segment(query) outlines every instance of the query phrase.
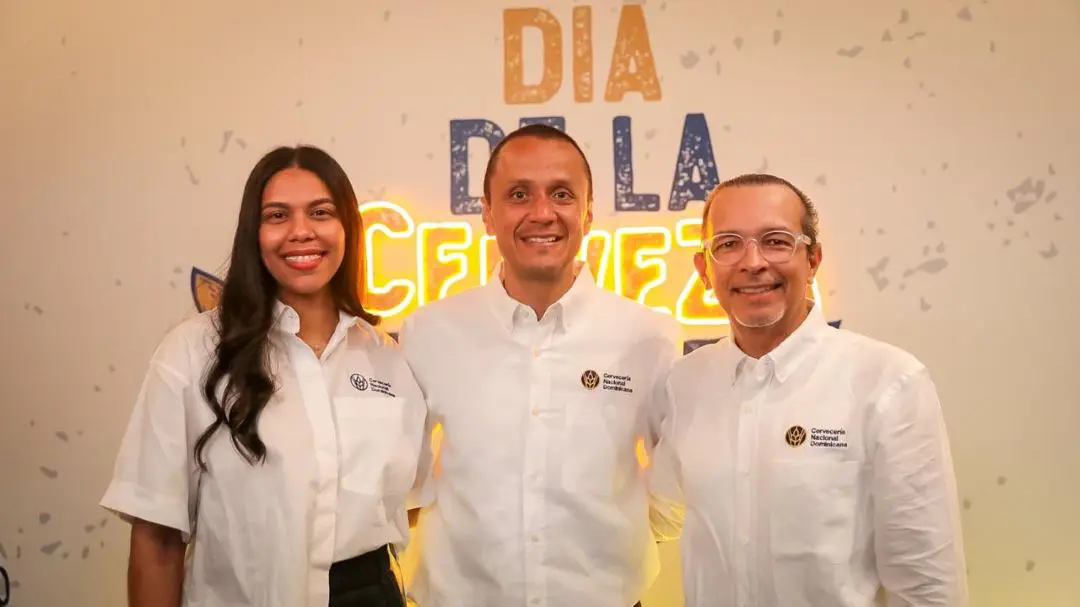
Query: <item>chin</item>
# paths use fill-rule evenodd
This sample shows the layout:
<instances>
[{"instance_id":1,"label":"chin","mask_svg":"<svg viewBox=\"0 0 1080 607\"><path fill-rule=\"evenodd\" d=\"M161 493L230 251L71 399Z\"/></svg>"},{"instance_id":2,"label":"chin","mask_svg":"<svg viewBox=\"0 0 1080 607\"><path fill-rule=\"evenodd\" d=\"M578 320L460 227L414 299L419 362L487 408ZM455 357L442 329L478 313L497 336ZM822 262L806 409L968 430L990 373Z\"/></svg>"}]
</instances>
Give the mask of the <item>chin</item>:
<instances>
[{"instance_id":1,"label":"chin","mask_svg":"<svg viewBox=\"0 0 1080 607\"><path fill-rule=\"evenodd\" d=\"M783 319L784 315L784 309L773 312L768 312L756 311L748 313L736 313L734 312L729 315L732 321L737 324L744 327L754 329L766 328L775 325Z\"/></svg>"}]
</instances>

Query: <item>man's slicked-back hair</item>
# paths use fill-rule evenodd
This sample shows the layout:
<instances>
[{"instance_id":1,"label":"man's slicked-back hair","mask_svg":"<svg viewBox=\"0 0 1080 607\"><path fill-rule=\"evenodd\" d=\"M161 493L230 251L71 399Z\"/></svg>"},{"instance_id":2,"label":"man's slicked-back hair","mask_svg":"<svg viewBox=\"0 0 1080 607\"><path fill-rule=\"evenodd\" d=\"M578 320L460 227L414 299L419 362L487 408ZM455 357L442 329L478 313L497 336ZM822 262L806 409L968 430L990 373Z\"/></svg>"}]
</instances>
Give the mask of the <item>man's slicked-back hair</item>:
<instances>
[{"instance_id":1,"label":"man's slicked-back hair","mask_svg":"<svg viewBox=\"0 0 1080 607\"><path fill-rule=\"evenodd\" d=\"M810 239L811 243L807 250L812 249L818 242L819 219L816 209L810 198L799 188L787 180L771 174L759 173L750 173L736 176L721 183L712 190L706 198L702 218L702 233L703 239L708 237L707 231L709 214L712 204L718 193L725 189L739 187L778 185L788 188L800 199L804 211L801 223L801 231Z\"/></svg>"},{"instance_id":2,"label":"man's slicked-back hair","mask_svg":"<svg viewBox=\"0 0 1080 607\"><path fill-rule=\"evenodd\" d=\"M538 123L521 127L505 136L491 151L486 168L483 183L483 191L485 199L491 201L491 182L499 156L504 146L511 141L519 138L532 137L537 139L562 141L571 145L577 151L581 158L584 166L587 179L587 202L593 202L593 180L590 165L586 156L578 144L570 135L559 129L546 124Z\"/></svg>"}]
</instances>

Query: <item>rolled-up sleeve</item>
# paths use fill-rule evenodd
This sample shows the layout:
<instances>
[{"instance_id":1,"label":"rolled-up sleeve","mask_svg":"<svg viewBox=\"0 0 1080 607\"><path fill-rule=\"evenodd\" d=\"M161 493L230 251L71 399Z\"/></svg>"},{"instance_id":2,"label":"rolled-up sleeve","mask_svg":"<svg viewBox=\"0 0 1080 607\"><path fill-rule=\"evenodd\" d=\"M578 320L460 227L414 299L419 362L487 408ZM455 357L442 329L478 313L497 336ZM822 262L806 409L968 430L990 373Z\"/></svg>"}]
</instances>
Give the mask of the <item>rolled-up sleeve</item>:
<instances>
[{"instance_id":1,"label":"rolled-up sleeve","mask_svg":"<svg viewBox=\"0 0 1080 607\"><path fill-rule=\"evenodd\" d=\"M965 607L969 604L957 489L948 437L936 389L926 369L921 367L905 375L882 395L875 412L872 492L875 539L874 543L878 573L886 592L889 606L933 606Z\"/></svg>"},{"instance_id":2,"label":"rolled-up sleeve","mask_svg":"<svg viewBox=\"0 0 1080 607\"><path fill-rule=\"evenodd\" d=\"M191 449L187 439L184 393L188 385L188 379L156 354L145 376L116 457L112 479L99 505L127 520L136 518L179 530L186 536L190 533L189 496Z\"/></svg>"}]
</instances>

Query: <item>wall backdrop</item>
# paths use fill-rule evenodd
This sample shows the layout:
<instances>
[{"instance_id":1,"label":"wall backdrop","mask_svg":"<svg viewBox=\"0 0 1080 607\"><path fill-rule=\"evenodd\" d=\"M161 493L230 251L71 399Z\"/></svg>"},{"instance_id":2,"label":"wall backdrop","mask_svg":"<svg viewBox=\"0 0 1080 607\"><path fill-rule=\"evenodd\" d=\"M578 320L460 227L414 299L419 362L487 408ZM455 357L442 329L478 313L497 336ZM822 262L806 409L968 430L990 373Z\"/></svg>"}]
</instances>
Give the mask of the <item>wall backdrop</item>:
<instances>
[{"instance_id":1,"label":"wall backdrop","mask_svg":"<svg viewBox=\"0 0 1080 607\"><path fill-rule=\"evenodd\" d=\"M1079 294L1077 233L1080 191L1080 7L1071 0L710 1L548 2L535 6L492 0L448 2L322 0L310 3L199 0L183 3L6 0L0 4L0 122L4 143L0 338L6 350L0 372L0 562L14 577L13 606L124 605L127 527L96 507L150 354L165 331L209 301L226 259L244 179L255 160L274 145L304 142L325 147L343 163L357 187L369 226L372 306L386 313L391 331L417 305L481 284L496 256L476 213L488 146L525 121L547 121L581 140L594 168L596 227L585 254L604 286L679 316L689 341L726 335L723 316L691 274L702 195L720 179L755 170L773 171L803 186L820 207L825 260L815 292L831 321L906 348L928 363L941 393L957 466L974 603L986 607L1078 605L1080 409L1073 386L1080 333L1072 319ZM644 602L650 607L681 604L676 545L667 545L662 578Z\"/></svg>"}]
</instances>

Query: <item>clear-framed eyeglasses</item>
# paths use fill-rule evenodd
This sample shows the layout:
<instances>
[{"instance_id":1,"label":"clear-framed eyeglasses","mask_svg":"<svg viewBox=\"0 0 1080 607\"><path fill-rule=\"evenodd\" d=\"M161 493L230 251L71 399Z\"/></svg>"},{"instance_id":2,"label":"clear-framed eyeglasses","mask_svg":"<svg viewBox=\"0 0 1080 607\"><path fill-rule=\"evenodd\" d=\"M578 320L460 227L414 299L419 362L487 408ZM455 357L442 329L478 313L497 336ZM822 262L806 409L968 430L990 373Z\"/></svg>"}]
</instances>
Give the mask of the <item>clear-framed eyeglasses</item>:
<instances>
[{"instance_id":1,"label":"clear-framed eyeglasses","mask_svg":"<svg viewBox=\"0 0 1080 607\"><path fill-rule=\"evenodd\" d=\"M718 233L705 240L703 244L704 249L717 264L726 266L733 265L741 261L746 254L751 242L756 245L762 258L769 263L784 263L790 260L801 244L810 245L811 241L809 237L803 234L796 234L782 230L775 230L764 233L755 238L747 238L737 233Z\"/></svg>"}]
</instances>

